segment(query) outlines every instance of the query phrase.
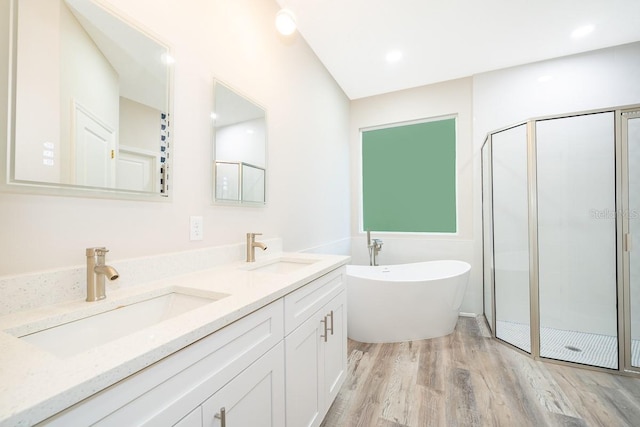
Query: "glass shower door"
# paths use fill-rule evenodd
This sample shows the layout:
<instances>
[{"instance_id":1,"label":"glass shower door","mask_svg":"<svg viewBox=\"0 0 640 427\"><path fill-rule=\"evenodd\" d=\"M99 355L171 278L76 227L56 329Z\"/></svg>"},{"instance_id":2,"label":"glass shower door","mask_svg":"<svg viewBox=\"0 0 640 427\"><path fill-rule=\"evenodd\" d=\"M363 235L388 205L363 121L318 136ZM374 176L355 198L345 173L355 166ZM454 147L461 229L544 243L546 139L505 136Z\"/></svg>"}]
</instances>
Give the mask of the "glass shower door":
<instances>
[{"instance_id":1,"label":"glass shower door","mask_svg":"<svg viewBox=\"0 0 640 427\"><path fill-rule=\"evenodd\" d=\"M493 235L495 297L496 337L501 339L527 352L531 353L530 312L529 271L527 150L526 124L494 133L491 138L492 159Z\"/></svg>"},{"instance_id":2,"label":"glass shower door","mask_svg":"<svg viewBox=\"0 0 640 427\"><path fill-rule=\"evenodd\" d=\"M640 369L640 112L623 114L623 133L626 137L627 153L629 203L627 216L629 221L629 231L631 244L629 254L629 286L627 307L629 314L627 318L629 323L628 346L627 350L630 356L630 366Z\"/></svg>"},{"instance_id":3,"label":"glass shower door","mask_svg":"<svg viewBox=\"0 0 640 427\"><path fill-rule=\"evenodd\" d=\"M555 359L609 368L618 368L616 225L617 214L615 197L616 191L614 112L599 113L536 121L537 196L539 284L540 356Z\"/></svg>"}]
</instances>

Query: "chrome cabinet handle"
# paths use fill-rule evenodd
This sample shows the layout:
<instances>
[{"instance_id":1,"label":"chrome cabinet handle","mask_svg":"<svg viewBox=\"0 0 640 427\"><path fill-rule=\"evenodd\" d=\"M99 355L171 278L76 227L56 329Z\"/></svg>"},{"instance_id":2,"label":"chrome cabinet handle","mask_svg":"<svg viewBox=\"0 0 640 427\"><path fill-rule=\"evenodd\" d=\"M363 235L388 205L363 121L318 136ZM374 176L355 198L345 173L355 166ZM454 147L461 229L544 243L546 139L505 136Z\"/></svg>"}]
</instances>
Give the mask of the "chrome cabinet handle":
<instances>
[{"instance_id":1,"label":"chrome cabinet handle","mask_svg":"<svg viewBox=\"0 0 640 427\"><path fill-rule=\"evenodd\" d=\"M214 417L216 419L220 419L221 421L221 427L226 427L226 411L225 407L221 407L220 412L215 414Z\"/></svg>"},{"instance_id":2,"label":"chrome cabinet handle","mask_svg":"<svg viewBox=\"0 0 640 427\"><path fill-rule=\"evenodd\" d=\"M327 316L323 316L325 317L320 321L323 323L324 330L324 334L320 337L324 339L324 342L327 342L328 336L328 331Z\"/></svg>"},{"instance_id":3,"label":"chrome cabinet handle","mask_svg":"<svg viewBox=\"0 0 640 427\"><path fill-rule=\"evenodd\" d=\"M332 336L334 333L334 314L333 310L331 310L328 316L330 317L330 330Z\"/></svg>"}]
</instances>

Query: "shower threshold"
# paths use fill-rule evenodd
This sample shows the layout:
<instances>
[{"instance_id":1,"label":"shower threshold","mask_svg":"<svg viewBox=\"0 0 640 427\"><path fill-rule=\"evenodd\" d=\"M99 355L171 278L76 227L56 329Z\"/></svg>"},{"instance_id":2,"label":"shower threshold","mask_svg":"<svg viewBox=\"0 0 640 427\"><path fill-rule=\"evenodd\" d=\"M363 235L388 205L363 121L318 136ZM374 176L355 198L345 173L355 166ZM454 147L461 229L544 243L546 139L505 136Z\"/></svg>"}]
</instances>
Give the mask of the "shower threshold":
<instances>
[{"instance_id":1,"label":"shower threshold","mask_svg":"<svg viewBox=\"0 0 640 427\"><path fill-rule=\"evenodd\" d=\"M542 327L540 332L541 352L541 357L613 369L618 369L618 347L617 338L613 336L558 329L546 327ZM496 321L496 337L530 353L529 324L504 321ZM632 364L637 367L640 363L640 340L632 340Z\"/></svg>"}]
</instances>

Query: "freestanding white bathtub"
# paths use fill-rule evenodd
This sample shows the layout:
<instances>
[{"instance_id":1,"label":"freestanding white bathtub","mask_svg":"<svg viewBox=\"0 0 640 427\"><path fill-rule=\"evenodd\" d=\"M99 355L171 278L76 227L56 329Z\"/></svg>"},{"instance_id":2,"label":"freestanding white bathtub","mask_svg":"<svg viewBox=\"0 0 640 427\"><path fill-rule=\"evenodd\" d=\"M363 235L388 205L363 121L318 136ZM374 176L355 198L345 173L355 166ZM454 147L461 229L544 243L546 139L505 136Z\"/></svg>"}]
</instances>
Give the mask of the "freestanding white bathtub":
<instances>
[{"instance_id":1,"label":"freestanding white bathtub","mask_svg":"<svg viewBox=\"0 0 640 427\"><path fill-rule=\"evenodd\" d=\"M453 260L443 260L386 266L365 266L347 265L348 335L353 340L371 343L398 342L433 338L448 335L454 330L465 291L471 266L465 262Z\"/></svg>"}]
</instances>

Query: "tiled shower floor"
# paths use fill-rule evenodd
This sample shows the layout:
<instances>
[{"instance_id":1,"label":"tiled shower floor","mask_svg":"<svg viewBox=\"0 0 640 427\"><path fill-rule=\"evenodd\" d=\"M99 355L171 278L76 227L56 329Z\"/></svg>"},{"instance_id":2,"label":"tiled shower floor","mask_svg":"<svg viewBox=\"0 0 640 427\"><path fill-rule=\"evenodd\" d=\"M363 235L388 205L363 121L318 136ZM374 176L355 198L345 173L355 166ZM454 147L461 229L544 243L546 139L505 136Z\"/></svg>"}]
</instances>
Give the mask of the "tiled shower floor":
<instances>
[{"instance_id":1,"label":"tiled shower floor","mask_svg":"<svg viewBox=\"0 0 640 427\"><path fill-rule=\"evenodd\" d=\"M617 369L618 361L617 351L618 347L616 337L610 336L542 327L541 332L541 357L549 358L602 367ZM530 353L530 344L529 325L518 323L502 321L496 321L496 336ZM632 365L640 367L640 340L632 340Z\"/></svg>"}]
</instances>

